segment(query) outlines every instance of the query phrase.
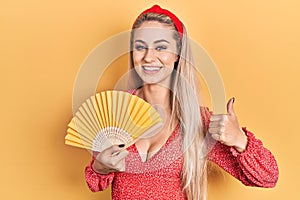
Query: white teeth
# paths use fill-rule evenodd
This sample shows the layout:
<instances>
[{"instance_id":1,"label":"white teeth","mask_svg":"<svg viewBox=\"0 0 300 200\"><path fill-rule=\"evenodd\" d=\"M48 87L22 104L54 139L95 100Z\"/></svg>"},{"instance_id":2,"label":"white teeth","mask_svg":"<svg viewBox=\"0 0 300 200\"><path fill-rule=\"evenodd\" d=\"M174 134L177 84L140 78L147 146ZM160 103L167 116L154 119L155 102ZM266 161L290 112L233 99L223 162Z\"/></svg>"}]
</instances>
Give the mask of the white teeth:
<instances>
[{"instance_id":1,"label":"white teeth","mask_svg":"<svg viewBox=\"0 0 300 200\"><path fill-rule=\"evenodd\" d=\"M155 71L160 69L160 67L144 67L146 66L142 67L146 70L151 71Z\"/></svg>"}]
</instances>

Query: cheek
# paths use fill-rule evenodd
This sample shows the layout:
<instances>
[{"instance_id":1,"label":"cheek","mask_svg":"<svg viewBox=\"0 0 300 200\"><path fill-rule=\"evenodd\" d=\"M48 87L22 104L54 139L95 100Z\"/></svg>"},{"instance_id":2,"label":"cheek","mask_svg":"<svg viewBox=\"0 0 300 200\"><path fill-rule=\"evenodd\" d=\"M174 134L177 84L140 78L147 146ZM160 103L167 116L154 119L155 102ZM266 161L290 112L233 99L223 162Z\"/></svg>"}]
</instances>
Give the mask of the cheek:
<instances>
[{"instance_id":1,"label":"cheek","mask_svg":"<svg viewBox=\"0 0 300 200\"><path fill-rule=\"evenodd\" d=\"M165 54L167 55L163 55L160 57L162 62L164 62L166 64L173 65L177 60L177 56L174 54Z\"/></svg>"},{"instance_id":2,"label":"cheek","mask_svg":"<svg viewBox=\"0 0 300 200\"><path fill-rule=\"evenodd\" d=\"M136 64L140 62L143 58L143 54L139 52L133 52L132 57L133 55L133 60L134 64Z\"/></svg>"}]
</instances>

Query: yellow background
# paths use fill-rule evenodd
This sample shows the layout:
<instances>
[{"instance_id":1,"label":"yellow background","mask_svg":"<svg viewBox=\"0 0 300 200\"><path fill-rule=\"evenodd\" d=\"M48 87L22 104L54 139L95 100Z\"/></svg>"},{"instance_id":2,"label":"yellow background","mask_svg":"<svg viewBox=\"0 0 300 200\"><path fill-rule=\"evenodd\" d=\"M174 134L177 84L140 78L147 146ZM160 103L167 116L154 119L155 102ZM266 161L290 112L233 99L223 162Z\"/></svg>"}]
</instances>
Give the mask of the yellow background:
<instances>
[{"instance_id":1,"label":"yellow background","mask_svg":"<svg viewBox=\"0 0 300 200\"><path fill-rule=\"evenodd\" d=\"M0 61L1 71L0 75L1 107L1 139L0 152L1 158L0 181L0 199L68 199L72 200L91 199L109 199L109 191L98 193L91 193L86 186L83 173L85 165L90 161L90 154L86 151L64 145L66 126L72 115L72 93L74 81L81 64L94 47L109 37L122 31L129 30L134 19L140 12L154 3L158 3L177 14L187 27L190 36L205 48L218 66L224 82L228 99L232 96L236 96L235 109L239 117L240 124L246 126L256 134L275 155L280 169L280 176L278 184L275 189L247 188L225 173L214 174L209 186L209 199L253 200L278 199L299 199L298 182L300 178L299 165L299 115L300 33L300 4L299 0L204 1L200 0L188 1L150 1L140 0L110 1L106 0L72 1L2 0L0 4ZM119 68L126 69L126 65Z\"/></svg>"}]
</instances>

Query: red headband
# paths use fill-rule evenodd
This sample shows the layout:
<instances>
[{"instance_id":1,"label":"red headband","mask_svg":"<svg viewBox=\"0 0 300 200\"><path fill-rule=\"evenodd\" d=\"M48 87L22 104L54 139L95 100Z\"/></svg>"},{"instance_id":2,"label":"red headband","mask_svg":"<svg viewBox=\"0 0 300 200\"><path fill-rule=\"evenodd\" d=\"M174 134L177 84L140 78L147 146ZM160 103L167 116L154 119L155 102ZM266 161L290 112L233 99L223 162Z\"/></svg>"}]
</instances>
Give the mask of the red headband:
<instances>
[{"instance_id":1,"label":"red headband","mask_svg":"<svg viewBox=\"0 0 300 200\"><path fill-rule=\"evenodd\" d=\"M177 16L176 16L171 12L165 9L162 9L160 6L156 5L155 5L150 8L144 11L139 15L137 19L138 19L144 14L148 13L152 13L163 14L171 18L176 28L179 33L181 39L182 39L183 31L183 27L181 22L178 18Z\"/></svg>"}]
</instances>

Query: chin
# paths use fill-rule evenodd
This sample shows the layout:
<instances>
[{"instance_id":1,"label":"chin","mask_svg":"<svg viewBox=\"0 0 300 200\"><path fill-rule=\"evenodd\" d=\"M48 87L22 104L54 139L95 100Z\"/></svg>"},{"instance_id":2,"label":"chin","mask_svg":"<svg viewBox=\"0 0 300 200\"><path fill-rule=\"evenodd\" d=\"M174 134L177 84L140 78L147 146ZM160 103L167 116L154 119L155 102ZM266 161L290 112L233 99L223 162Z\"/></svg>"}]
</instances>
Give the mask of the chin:
<instances>
[{"instance_id":1,"label":"chin","mask_svg":"<svg viewBox=\"0 0 300 200\"><path fill-rule=\"evenodd\" d=\"M148 78L142 78L143 84L144 85L160 85L166 87L168 87L169 89L171 81L170 81L169 77L168 79L160 79L150 78L152 79Z\"/></svg>"}]
</instances>

